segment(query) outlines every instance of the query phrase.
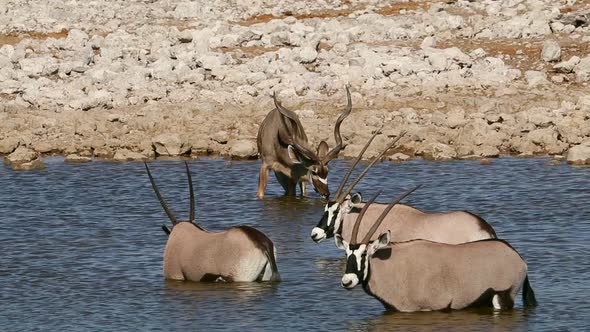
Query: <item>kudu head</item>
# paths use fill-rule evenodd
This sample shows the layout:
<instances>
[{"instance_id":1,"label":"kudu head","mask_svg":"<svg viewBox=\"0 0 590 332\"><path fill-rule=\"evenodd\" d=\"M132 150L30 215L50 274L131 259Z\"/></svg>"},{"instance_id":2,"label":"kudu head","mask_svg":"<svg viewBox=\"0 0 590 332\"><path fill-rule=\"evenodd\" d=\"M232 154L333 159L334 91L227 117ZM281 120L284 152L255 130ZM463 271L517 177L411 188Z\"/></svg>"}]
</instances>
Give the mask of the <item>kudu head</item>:
<instances>
[{"instance_id":1,"label":"kudu head","mask_svg":"<svg viewBox=\"0 0 590 332\"><path fill-rule=\"evenodd\" d=\"M154 180L147 164L144 162L145 167L153 189L160 203L173 225L173 226L183 221L178 221L170 209L168 205L163 197L160 192ZM188 164L185 160L185 165L188 179L190 202L190 214L188 222L194 223L195 217L195 207L194 192L191 175ZM170 231L166 225L162 225L162 229L169 235Z\"/></svg>"},{"instance_id":2,"label":"kudu head","mask_svg":"<svg viewBox=\"0 0 590 332\"><path fill-rule=\"evenodd\" d=\"M356 194L350 195L351 192L358 183L375 163L380 160L383 155L394 146L405 133L404 131L386 147L379 155L374 158L348 187L343 191L344 186L348 180L354 169L361 159L364 153L375 137L381 132L379 128L367 142L357 157L351 165L348 171L342 180L333 198L328 201L325 206L324 212L321 219L311 233L312 240L318 243L327 238L333 237L335 233L340 233L343 218L345 214L349 213L353 205L361 202L361 198L360 194Z\"/></svg>"},{"instance_id":3,"label":"kudu head","mask_svg":"<svg viewBox=\"0 0 590 332\"><path fill-rule=\"evenodd\" d=\"M376 240L370 241L372 236L377 230L383 220L395 205L407 196L420 187L420 184L399 196L390 203L381 214L360 242L357 242L358 231L364 215L369 206L370 206L381 192L380 190L374 195L370 199L362 208L356 220L352 233L351 243L347 243L340 234L335 234L335 242L337 247L346 251L347 260L345 273L342 278L341 285L347 289L351 289L360 283L367 281L369 274L369 262L374 253L383 248L387 247L391 239L391 235L389 230L381 234Z\"/></svg>"},{"instance_id":4,"label":"kudu head","mask_svg":"<svg viewBox=\"0 0 590 332\"><path fill-rule=\"evenodd\" d=\"M284 126L290 129L291 135L286 135L280 136L281 141L288 144L288 151L289 157L293 163L303 165L308 171L308 175L315 190L326 199L330 194L327 179L329 170L328 163L337 157L341 150L345 148L340 132L340 127L343 120L352 112L352 102L350 92L348 87L346 87L347 99L347 105L336 121L334 128L334 137L336 145L330 150L326 141L322 140L318 145L316 151L309 148L307 141L303 140L297 133L302 132L301 124L298 119L296 114L282 106L273 93L273 98L276 109L283 115L282 119Z\"/></svg>"}]
</instances>

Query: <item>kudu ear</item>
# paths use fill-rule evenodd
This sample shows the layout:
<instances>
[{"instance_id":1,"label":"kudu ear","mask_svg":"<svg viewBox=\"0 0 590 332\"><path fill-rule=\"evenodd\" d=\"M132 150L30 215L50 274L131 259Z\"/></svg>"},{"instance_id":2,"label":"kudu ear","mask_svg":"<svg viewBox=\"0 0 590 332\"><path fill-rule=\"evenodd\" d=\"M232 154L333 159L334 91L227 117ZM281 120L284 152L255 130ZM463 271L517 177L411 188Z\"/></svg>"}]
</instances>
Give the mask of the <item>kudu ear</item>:
<instances>
[{"instance_id":1,"label":"kudu ear","mask_svg":"<svg viewBox=\"0 0 590 332\"><path fill-rule=\"evenodd\" d=\"M336 247L342 250L346 250L346 246L345 242L340 234L336 233L334 236Z\"/></svg>"},{"instance_id":2,"label":"kudu ear","mask_svg":"<svg viewBox=\"0 0 590 332\"><path fill-rule=\"evenodd\" d=\"M352 195L351 200L352 203L357 204L362 202L362 196L360 192Z\"/></svg>"},{"instance_id":3,"label":"kudu ear","mask_svg":"<svg viewBox=\"0 0 590 332\"><path fill-rule=\"evenodd\" d=\"M295 164L300 164L302 163L302 159L295 149L292 145L288 145L288 155L291 161Z\"/></svg>"},{"instance_id":4,"label":"kudu ear","mask_svg":"<svg viewBox=\"0 0 590 332\"><path fill-rule=\"evenodd\" d=\"M319 144L317 150L317 155L320 160L324 160L329 151L329 147L327 143L326 142L322 140Z\"/></svg>"}]
</instances>

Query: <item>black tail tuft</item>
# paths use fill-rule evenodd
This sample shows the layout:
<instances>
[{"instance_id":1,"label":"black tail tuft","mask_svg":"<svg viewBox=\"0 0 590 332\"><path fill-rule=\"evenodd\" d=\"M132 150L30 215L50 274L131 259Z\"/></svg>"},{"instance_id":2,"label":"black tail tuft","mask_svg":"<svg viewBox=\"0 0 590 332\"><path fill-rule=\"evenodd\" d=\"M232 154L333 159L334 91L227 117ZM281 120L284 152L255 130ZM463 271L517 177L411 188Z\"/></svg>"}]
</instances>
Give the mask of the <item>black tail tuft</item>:
<instances>
[{"instance_id":1,"label":"black tail tuft","mask_svg":"<svg viewBox=\"0 0 590 332\"><path fill-rule=\"evenodd\" d=\"M267 258L269 262L271 265L272 275L270 281L273 282L280 282L281 280L280 273L279 273L275 258L274 251L274 245L271 244L269 250L266 251Z\"/></svg>"},{"instance_id":2,"label":"black tail tuft","mask_svg":"<svg viewBox=\"0 0 590 332\"><path fill-rule=\"evenodd\" d=\"M528 275L525 278L523 286L522 295L524 306L529 307L533 307L538 305L535 295L531 286L529 282Z\"/></svg>"}]
</instances>

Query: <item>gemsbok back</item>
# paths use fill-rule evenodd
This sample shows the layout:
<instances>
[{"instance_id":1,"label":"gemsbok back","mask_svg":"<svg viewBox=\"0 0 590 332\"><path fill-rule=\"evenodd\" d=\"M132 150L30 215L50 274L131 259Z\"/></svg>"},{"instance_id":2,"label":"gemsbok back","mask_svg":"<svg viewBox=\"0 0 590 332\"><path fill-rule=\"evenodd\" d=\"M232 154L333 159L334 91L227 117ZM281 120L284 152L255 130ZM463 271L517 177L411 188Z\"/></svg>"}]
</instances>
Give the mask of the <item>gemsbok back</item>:
<instances>
[{"instance_id":1,"label":"gemsbok back","mask_svg":"<svg viewBox=\"0 0 590 332\"><path fill-rule=\"evenodd\" d=\"M273 170L278 181L284 189L287 195L295 195L297 183L299 184L302 195L306 195L306 182L311 180L314 190L324 197L329 197L329 191L327 179L328 173L328 163L337 157L339 153L344 147L340 132L340 126L343 120L351 113L352 105L350 90L346 86L347 98L347 107L336 121L334 129L335 146L330 150L328 144L322 140L319 144L315 153L308 145L308 139L296 113L292 112L281 105L273 93L273 99L276 107L268 114L260 125L257 137L257 146L262 163L260 167L257 197L263 199L268 179L269 170Z\"/></svg>"},{"instance_id":2,"label":"gemsbok back","mask_svg":"<svg viewBox=\"0 0 590 332\"><path fill-rule=\"evenodd\" d=\"M413 239L424 239L451 244L455 244L497 237L493 228L488 223L478 216L466 211L453 211L441 213L427 213L408 205L398 204L393 208L392 213L388 214L376 234L390 229L396 241L405 241ZM346 241L350 241L354 223L360 211L365 205L359 192L350 196L351 192L372 166L402 137L403 133L390 143L357 177L343 192L345 184L366 150L379 131L378 130L368 141L355 160L342 180L333 198L327 202L321 219L311 233L312 240L318 243L337 234L341 235ZM365 219L369 221L375 221L388 204L372 204L367 212ZM366 223L361 226L361 233L366 233L368 228Z\"/></svg>"},{"instance_id":3,"label":"gemsbok back","mask_svg":"<svg viewBox=\"0 0 590 332\"><path fill-rule=\"evenodd\" d=\"M456 309L480 306L498 309L508 309L513 307L517 293L521 288L524 306L535 306L537 303L528 279L527 265L519 253L506 242L498 239L490 239L454 245L434 242L426 240L414 240L403 242L390 242L392 234L389 230L381 233L375 240L370 240L387 214L399 201L412 192L415 188L400 196L386 207L360 242L357 242L357 234L366 211L379 193L373 196L360 212L355 223L351 242L346 241L339 234L335 235L337 246L346 251L347 258L346 271L341 280L341 285L348 290L361 283L365 291L379 300L388 308L405 312Z\"/></svg>"},{"instance_id":4,"label":"gemsbok back","mask_svg":"<svg viewBox=\"0 0 590 332\"><path fill-rule=\"evenodd\" d=\"M190 217L188 221L178 221L160 193L146 163L145 165L151 184L160 203L173 225L171 232L167 227L163 226L164 231L169 234L168 240L165 248L163 270L165 278L175 280L206 281L235 282L260 281L281 281L275 258L275 248L272 242L265 234L249 226L237 226L221 232L214 233L204 229L195 222L195 207L194 193L190 171L187 163L185 162L190 194Z\"/></svg>"}]
</instances>

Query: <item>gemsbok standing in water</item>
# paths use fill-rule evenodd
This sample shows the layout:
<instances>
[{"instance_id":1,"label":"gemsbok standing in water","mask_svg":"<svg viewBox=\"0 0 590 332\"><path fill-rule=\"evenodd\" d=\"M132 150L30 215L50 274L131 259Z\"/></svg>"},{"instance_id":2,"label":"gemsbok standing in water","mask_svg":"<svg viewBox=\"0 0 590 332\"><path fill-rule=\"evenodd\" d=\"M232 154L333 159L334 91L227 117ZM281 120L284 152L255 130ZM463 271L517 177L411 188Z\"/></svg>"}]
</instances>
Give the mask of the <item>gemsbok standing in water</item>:
<instances>
[{"instance_id":1,"label":"gemsbok standing in water","mask_svg":"<svg viewBox=\"0 0 590 332\"><path fill-rule=\"evenodd\" d=\"M165 278L175 280L236 282L259 281L280 281L280 276L276 265L275 250L273 243L265 234L249 226L239 226L217 233L207 231L195 223L195 216L194 193L190 171L187 163L185 162L190 194L190 219L186 221L178 221L160 193L146 163L145 166L151 183L157 197L173 225L171 232L165 225L163 229L169 235L164 254L164 262L163 267Z\"/></svg>"},{"instance_id":2,"label":"gemsbok standing in water","mask_svg":"<svg viewBox=\"0 0 590 332\"><path fill-rule=\"evenodd\" d=\"M343 120L351 113L352 105L350 90L346 86L347 100L347 107L337 120L334 129L335 146L330 150L325 140L320 142L315 152L308 147L308 139L296 113L292 112L281 105L273 93L273 99L276 107L268 114L260 125L257 137L257 146L262 163L260 167L257 197L263 199L268 179L269 170L273 170L278 181L284 189L287 195L295 195L297 183L299 184L302 195L306 195L306 182L310 180L316 192L325 197L329 197L329 191L327 179L328 173L328 163L337 157L339 153L344 147L340 132L340 126Z\"/></svg>"},{"instance_id":3,"label":"gemsbok standing in water","mask_svg":"<svg viewBox=\"0 0 590 332\"><path fill-rule=\"evenodd\" d=\"M373 196L360 212L355 223L350 243L337 234L335 236L337 246L347 252L346 271L341 280L341 285L348 290L361 283L365 291L379 300L388 308L405 312L456 309L480 306L498 309L508 309L514 306L515 298L521 287L524 306L535 306L537 303L528 279L527 265L517 251L504 241L496 239L490 239L454 245L421 240L412 240L404 242L390 242L392 233L388 230L380 234L375 240L370 240L387 214L395 204L412 192L415 188L400 196L385 208L361 241L357 243L357 236L364 214L379 193Z\"/></svg>"},{"instance_id":4,"label":"gemsbok standing in water","mask_svg":"<svg viewBox=\"0 0 590 332\"><path fill-rule=\"evenodd\" d=\"M481 218L467 211L453 211L441 213L426 213L408 205L398 204L393 208L392 213L388 214L378 230L377 234L386 230L391 230L396 241L405 241L413 239L426 239L432 241L455 244L497 237L493 228ZM350 241L353 226L361 208L365 205L360 194L349 195L350 193L373 165L402 137L403 133L390 143L357 177L343 192L342 189L366 150L379 131L378 130L368 141L355 160L342 180L333 198L326 203L323 216L311 233L312 240L318 243L327 238L330 238L339 233L346 241ZM386 204L372 204L367 213L365 219L371 221L376 219L386 207ZM360 230L363 234L367 232L366 222Z\"/></svg>"}]
</instances>

